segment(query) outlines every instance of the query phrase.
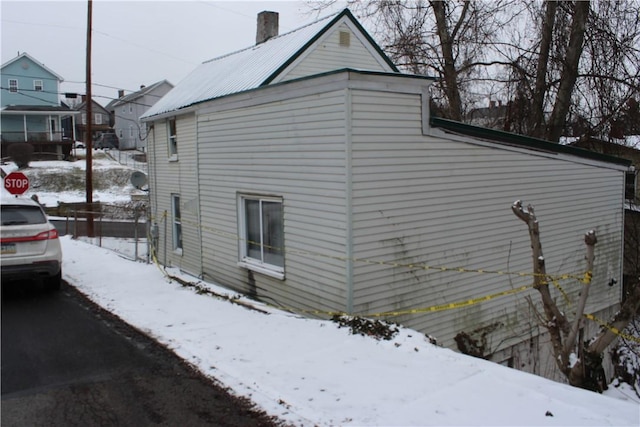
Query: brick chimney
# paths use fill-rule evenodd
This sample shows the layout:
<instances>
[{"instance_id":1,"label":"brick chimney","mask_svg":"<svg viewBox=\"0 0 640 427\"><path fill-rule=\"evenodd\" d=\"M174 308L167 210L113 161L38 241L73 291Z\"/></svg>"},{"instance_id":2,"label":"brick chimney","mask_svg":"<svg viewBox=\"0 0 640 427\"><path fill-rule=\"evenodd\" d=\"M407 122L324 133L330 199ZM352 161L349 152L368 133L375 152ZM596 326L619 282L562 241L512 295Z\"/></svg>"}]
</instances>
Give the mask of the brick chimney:
<instances>
[{"instance_id":1,"label":"brick chimney","mask_svg":"<svg viewBox=\"0 0 640 427\"><path fill-rule=\"evenodd\" d=\"M277 36L279 31L279 14L276 12L267 11L263 11L258 14L257 21L256 44L257 45L262 43L273 37Z\"/></svg>"}]
</instances>

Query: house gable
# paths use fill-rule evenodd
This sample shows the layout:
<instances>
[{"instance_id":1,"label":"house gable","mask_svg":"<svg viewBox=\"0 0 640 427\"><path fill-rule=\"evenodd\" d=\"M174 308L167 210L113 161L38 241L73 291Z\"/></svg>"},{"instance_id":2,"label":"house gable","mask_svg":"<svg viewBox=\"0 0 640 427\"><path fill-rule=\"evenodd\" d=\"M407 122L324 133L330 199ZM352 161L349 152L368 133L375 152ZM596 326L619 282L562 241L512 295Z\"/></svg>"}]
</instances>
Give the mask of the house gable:
<instances>
[{"instance_id":1,"label":"house gable","mask_svg":"<svg viewBox=\"0 0 640 427\"><path fill-rule=\"evenodd\" d=\"M3 64L1 69L2 103L2 108L10 105L37 106L60 106L58 98L59 84L64 79L26 53L24 53ZM17 91L13 92L10 89L10 80L14 81L17 85Z\"/></svg>"},{"instance_id":2,"label":"house gable","mask_svg":"<svg viewBox=\"0 0 640 427\"><path fill-rule=\"evenodd\" d=\"M399 72L397 68L351 13L347 8L330 23L269 77L262 85L270 84L344 68L386 72Z\"/></svg>"}]
</instances>

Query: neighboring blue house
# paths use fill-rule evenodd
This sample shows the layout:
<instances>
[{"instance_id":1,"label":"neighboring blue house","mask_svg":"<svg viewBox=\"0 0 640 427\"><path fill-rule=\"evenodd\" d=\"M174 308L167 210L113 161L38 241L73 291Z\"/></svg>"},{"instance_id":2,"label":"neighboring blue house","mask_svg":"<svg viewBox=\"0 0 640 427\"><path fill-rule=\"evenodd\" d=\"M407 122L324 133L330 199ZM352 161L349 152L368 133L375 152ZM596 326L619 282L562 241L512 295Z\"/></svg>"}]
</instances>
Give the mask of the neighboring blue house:
<instances>
[{"instance_id":1,"label":"neighboring blue house","mask_svg":"<svg viewBox=\"0 0 640 427\"><path fill-rule=\"evenodd\" d=\"M0 117L1 121L0 131L3 153L7 145L17 142L27 142L33 144L36 152L51 152L59 154L63 154L63 145L71 145L72 135L65 135L62 124L67 121L73 122L75 112L68 107L60 103L59 96L62 77L26 53L23 53L2 65L0 75L2 92ZM69 142L62 142L68 138Z\"/></svg>"}]
</instances>

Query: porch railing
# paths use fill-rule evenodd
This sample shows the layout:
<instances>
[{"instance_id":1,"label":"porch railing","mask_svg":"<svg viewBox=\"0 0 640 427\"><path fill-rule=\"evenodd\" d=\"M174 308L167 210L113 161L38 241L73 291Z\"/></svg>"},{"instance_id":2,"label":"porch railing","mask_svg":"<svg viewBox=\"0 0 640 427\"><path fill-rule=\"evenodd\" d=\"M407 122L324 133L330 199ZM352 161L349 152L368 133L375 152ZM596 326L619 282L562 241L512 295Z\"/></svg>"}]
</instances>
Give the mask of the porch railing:
<instances>
[{"instance_id":1,"label":"porch railing","mask_svg":"<svg viewBox=\"0 0 640 427\"><path fill-rule=\"evenodd\" d=\"M3 131L1 135L2 142L61 142L65 136L63 131L56 131L52 132L44 131L27 131L26 133L23 131L17 131L13 132L9 131Z\"/></svg>"}]
</instances>

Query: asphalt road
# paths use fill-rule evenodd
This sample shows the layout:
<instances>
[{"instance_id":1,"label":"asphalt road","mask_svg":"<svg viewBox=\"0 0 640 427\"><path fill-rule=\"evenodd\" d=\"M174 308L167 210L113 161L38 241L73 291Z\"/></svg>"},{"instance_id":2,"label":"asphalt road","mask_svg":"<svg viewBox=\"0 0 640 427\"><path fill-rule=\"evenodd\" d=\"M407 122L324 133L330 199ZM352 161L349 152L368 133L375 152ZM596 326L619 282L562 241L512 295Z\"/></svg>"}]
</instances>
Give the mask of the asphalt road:
<instances>
[{"instance_id":1,"label":"asphalt road","mask_svg":"<svg viewBox=\"0 0 640 427\"><path fill-rule=\"evenodd\" d=\"M16 426L137 426L161 425L166 426L277 426L277 421L253 409L248 401L231 395L221 387L203 377L166 349L84 298L73 288L64 283L61 292L45 293L38 284L15 284L7 289L3 282L1 322L1 422L3 427Z\"/></svg>"}]
</instances>

